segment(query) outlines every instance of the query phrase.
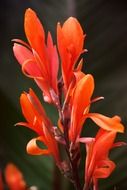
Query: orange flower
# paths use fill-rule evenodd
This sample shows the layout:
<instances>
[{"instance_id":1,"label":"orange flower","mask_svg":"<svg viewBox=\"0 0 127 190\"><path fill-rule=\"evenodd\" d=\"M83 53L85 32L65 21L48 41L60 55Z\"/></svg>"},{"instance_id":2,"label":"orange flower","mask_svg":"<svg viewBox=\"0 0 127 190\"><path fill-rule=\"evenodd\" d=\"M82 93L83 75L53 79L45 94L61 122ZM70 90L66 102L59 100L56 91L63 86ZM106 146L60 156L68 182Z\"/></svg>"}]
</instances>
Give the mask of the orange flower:
<instances>
[{"instance_id":1,"label":"orange flower","mask_svg":"<svg viewBox=\"0 0 127 190\"><path fill-rule=\"evenodd\" d=\"M101 178L106 178L111 174L115 167L115 165L108 157L109 152L110 150L113 146L114 141L116 137L116 132L112 131L108 131L101 129L100 129L97 134L95 138L92 139L87 141L87 138L82 138L82 142L84 141L86 144L86 150L87 152L85 170L85 190L88 190L91 184L93 183L94 185L94 189L97 190L98 190L98 179Z\"/></svg>"},{"instance_id":2,"label":"orange flower","mask_svg":"<svg viewBox=\"0 0 127 190\"><path fill-rule=\"evenodd\" d=\"M94 80L92 76L93 75L88 74L86 75L81 72L77 72L76 75L76 79L77 81L73 91L72 96L70 101L72 106L71 107L71 120L69 132L70 136L70 139L73 143L79 140L77 139L80 138L80 135L84 121L88 118L90 118L100 127L104 129L109 131L122 132L124 131L124 127L121 123L121 120L119 116L115 116L111 118L108 117L98 113L89 113L90 105L91 103L103 98L103 97L96 98L92 100L91 99L94 89Z\"/></svg>"},{"instance_id":3,"label":"orange flower","mask_svg":"<svg viewBox=\"0 0 127 190\"><path fill-rule=\"evenodd\" d=\"M10 164L7 165L5 169L5 179L8 186L10 190L26 190L26 184L23 178L23 176L21 172L19 170L15 165L10 163Z\"/></svg>"},{"instance_id":4,"label":"orange flower","mask_svg":"<svg viewBox=\"0 0 127 190\"><path fill-rule=\"evenodd\" d=\"M74 89L73 94L71 100L72 107L71 108L71 120L69 134L70 132L70 139L73 143L74 142L79 138L84 121L83 114L85 110L86 114L89 110L89 106L91 101L91 97L94 89L94 80L92 76L93 75L88 74L86 75L82 75L80 80L78 77L79 80L76 85Z\"/></svg>"},{"instance_id":5,"label":"orange flower","mask_svg":"<svg viewBox=\"0 0 127 190\"><path fill-rule=\"evenodd\" d=\"M40 22L34 11L30 9L27 9L25 15L25 19L24 24L26 36L30 45L30 46L24 42L20 40L13 40L17 42L15 43L13 48L14 54L18 61L22 67L23 72L28 76L34 79L37 84L43 92L44 98L45 101L50 102L54 102L53 97L54 99L53 94L57 95L58 94L57 83L58 65L59 65L58 61L58 57L56 48L53 44L52 38L50 33L48 33L47 42L47 44L45 44L45 33L43 27Z\"/></svg>"},{"instance_id":6,"label":"orange flower","mask_svg":"<svg viewBox=\"0 0 127 190\"><path fill-rule=\"evenodd\" d=\"M30 89L29 93L23 93L20 98L20 101L22 109L23 114L27 121L28 122L21 122L17 124L20 125L25 126L31 129L37 133L38 137L31 140L27 145L27 151L29 154L38 155L49 155L51 154L54 158L58 167L60 164L60 158L59 154L58 145L55 139L54 135L54 131L53 127L44 110L40 102L34 92ZM39 141L40 141L46 145L47 149L40 149L36 142Z\"/></svg>"},{"instance_id":7,"label":"orange flower","mask_svg":"<svg viewBox=\"0 0 127 190\"><path fill-rule=\"evenodd\" d=\"M57 37L58 49L59 51L62 64L62 73L64 84L65 90L66 92L72 79L73 73L73 71L75 67L76 62L77 62L79 57L83 51L84 36L83 31L77 19L72 17L71 17L65 21L62 28L58 22L57 31Z\"/></svg>"}]
</instances>

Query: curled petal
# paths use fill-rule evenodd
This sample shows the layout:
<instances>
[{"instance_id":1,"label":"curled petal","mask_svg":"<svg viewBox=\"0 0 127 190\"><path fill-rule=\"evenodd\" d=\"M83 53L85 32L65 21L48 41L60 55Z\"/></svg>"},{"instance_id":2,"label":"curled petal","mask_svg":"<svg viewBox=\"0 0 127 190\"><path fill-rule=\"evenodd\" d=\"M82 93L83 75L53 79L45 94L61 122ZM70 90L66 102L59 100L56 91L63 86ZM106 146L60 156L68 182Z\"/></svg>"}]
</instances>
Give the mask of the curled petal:
<instances>
[{"instance_id":1,"label":"curled petal","mask_svg":"<svg viewBox=\"0 0 127 190\"><path fill-rule=\"evenodd\" d=\"M22 45L15 43L14 42L13 51L15 56L20 64L22 65L24 62L25 61L28 59L33 59L33 57L32 53L29 49Z\"/></svg>"},{"instance_id":2,"label":"curled petal","mask_svg":"<svg viewBox=\"0 0 127 190\"><path fill-rule=\"evenodd\" d=\"M51 154L49 150L47 149L42 149L38 147L37 142L37 141L41 141L42 142L46 140L41 136L40 137L34 138L32 140L31 139L27 145L26 149L28 154L35 155L47 155Z\"/></svg>"},{"instance_id":3,"label":"curled petal","mask_svg":"<svg viewBox=\"0 0 127 190\"><path fill-rule=\"evenodd\" d=\"M28 59L25 61L24 62L22 65L22 71L24 74L25 75L30 78L36 79L35 78L39 79L43 78L41 77L41 73L37 66L35 61L32 59Z\"/></svg>"},{"instance_id":4,"label":"curled petal","mask_svg":"<svg viewBox=\"0 0 127 190\"><path fill-rule=\"evenodd\" d=\"M85 116L84 114L85 117L89 117L90 118L100 127L106 130L110 131L114 131L123 133L124 131L124 126L119 122L121 121L120 117L116 116L115 116L111 118L98 113L90 113Z\"/></svg>"},{"instance_id":5,"label":"curled petal","mask_svg":"<svg viewBox=\"0 0 127 190\"><path fill-rule=\"evenodd\" d=\"M97 179L100 178L105 178L109 177L109 176L113 171L115 168L115 163L113 161L109 160L102 160L98 165L94 172L93 177Z\"/></svg>"},{"instance_id":6,"label":"curled petal","mask_svg":"<svg viewBox=\"0 0 127 190\"><path fill-rule=\"evenodd\" d=\"M13 47L13 51L16 58L22 67L22 70L24 74L32 78L33 76L33 78L36 77L40 77L41 75L40 69L39 68L37 64L31 51L27 48L19 44L17 44L15 43Z\"/></svg>"},{"instance_id":7,"label":"curled petal","mask_svg":"<svg viewBox=\"0 0 127 190\"><path fill-rule=\"evenodd\" d=\"M22 40L18 39L13 39L12 42L15 42L24 46L31 50L31 48L27 43Z\"/></svg>"}]
</instances>

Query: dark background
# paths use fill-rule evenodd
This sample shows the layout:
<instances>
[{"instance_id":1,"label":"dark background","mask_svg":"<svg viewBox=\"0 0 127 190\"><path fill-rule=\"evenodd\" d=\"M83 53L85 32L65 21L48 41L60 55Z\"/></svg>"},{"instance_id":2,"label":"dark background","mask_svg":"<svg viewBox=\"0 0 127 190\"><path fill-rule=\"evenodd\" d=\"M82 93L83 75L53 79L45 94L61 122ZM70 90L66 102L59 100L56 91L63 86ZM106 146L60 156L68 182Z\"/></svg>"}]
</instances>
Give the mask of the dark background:
<instances>
[{"instance_id":1,"label":"dark background","mask_svg":"<svg viewBox=\"0 0 127 190\"><path fill-rule=\"evenodd\" d=\"M96 86L94 96L104 96L105 100L96 104L92 109L97 112L103 113L110 116L117 114L121 116L121 117L126 129L127 121L127 1L109 0L44 0L1 0L0 5L0 166L2 170L8 162L13 162L21 169L24 174L26 180L29 185L37 185L40 190L61 189L73 189L71 185L54 169L54 165L50 158L38 156L30 156L26 154L25 149L27 142L35 135L27 129L20 127L14 127L14 124L19 121L24 121L21 112L19 102L19 97L22 91L28 91L29 86L38 91L39 96L40 93L32 81L24 76L21 72L18 64L13 55L12 48L13 44L10 40L14 38L25 39L23 24L24 14L26 8L31 7L36 11L47 32L49 29L53 35L55 40L56 25L58 21L62 22L70 16L74 16L78 18L87 36L85 47L89 50L85 57L84 70L87 73L91 73L95 76ZM111 158L116 161L117 167L109 179L105 180L101 180L100 185L102 190L123 190L127 190L127 147L122 147L112 151ZM45 107L55 123L56 121L56 114L49 107ZM96 131L96 127L92 126L87 128L87 133L92 136ZM125 140L127 143L127 133L125 129L125 135L119 135L118 139ZM84 173L83 168L81 164L81 173ZM87 122L89 126L91 123Z\"/></svg>"}]
</instances>

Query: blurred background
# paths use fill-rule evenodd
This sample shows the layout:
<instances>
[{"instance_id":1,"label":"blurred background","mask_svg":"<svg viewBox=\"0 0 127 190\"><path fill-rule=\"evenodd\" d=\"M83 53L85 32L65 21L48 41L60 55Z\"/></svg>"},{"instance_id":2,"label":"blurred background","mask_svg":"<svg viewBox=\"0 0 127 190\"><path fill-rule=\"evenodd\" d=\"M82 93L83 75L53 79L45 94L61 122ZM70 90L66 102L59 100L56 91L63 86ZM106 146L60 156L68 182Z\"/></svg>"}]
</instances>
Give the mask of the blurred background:
<instances>
[{"instance_id":1,"label":"blurred background","mask_svg":"<svg viewBox=\"0 0 127 190\"><path fill-rule=\"evenodd\" d=\"M25 9L30 7L36 11L46 30L46 31L50 30L53 36L55 42L56 36L56 25L59 20L62 24L69 16L74 16L78 18L87 36L85 46L88 50L88 53L84 55L85 62L84 65L84 71L87 73L91 73L95 76L96 86L94 96L104 96L106 100L96 103L92 108L92 110L111 116L116 114L120 115L126 129L127 121L127 1L109 0L43 0L1 0L0 5L0 168L3 169L8 162L12 162L20 168L28 185L36 185L39 190L54 190L58 189L63 190L69 190L74 189L69 182L61 176L61 174L55 168L51 158L39 156L30 156L26 154L25 149L27 142L36 135L26 128L18 127L14 127L14 124L20 121L24 121L21 112L19 102L19 98L22 91L28 91L29 87L33 88L42 99L40 92L32 81L24 76L21 72L19 65L13 55L12 49L13 43L10 41L15 38L26 40L23 26ZM113 150L110 156L116 162L117 166L110 178L106 180L100 180L100 190L127 190L127 146ZM57 119L55 111L48 106L44 106L51 117L54 123L56 123ZM91 124L88 120L88 126L85 133L93 136L96 132L96 127L90 127ZM125 129L125 134L118 136L118 139L127 142L127 133ZM80 167L81 175L84 173L83 162ZM83 146L81 150L85 150Z\"/></svg>"}]
</instances>

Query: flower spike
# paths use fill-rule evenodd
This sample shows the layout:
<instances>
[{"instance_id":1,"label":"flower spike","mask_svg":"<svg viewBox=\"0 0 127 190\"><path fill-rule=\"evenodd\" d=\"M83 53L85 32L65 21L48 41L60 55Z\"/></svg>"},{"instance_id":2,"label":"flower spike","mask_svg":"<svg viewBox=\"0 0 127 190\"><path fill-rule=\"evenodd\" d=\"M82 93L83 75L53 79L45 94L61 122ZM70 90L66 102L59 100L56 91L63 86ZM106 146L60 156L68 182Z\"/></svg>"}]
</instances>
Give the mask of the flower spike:
<instances>
[{"instance_id":1,"label":"flower spike","mask_svg":"<svg viewBox=\"0 0 127 190\"><path fill-rule=\"evenodd\" d=\"M111 149L119 146L126 145L123 141L114 143L117 133L117 132L124 133L124 127L119 116L110 117L97 113L91 113L90 107L97 101L104 99L102 96L93 98L94 88L95 88L94 77L90 74L82 73L83 59L80 55L88 50L83 48L86 35L85 35L80 24L76 18L72 17L68 18L61 26L58 22L57 29L57 44L54 45L50 31L46 36L43 26L34 11L30 8L25 11L24 26L25 32L28 44L18 39L12 40L15 42L13 48L14 54L20 65L23 73L28 77L34 80L43 94L44 101L53 105L58 111L58 118L57 126L52 124L43 107L33 90L31 88L28 93L25 92L21 94L20 101L22 112L27 122L20 122L16 124L27 127L35 132L36 136L27 143L26 150L28 154L35 155L51 155L54 159L56 164L64 176L68 178L73 183L76 190L99 190L98 181L101 178L108 178L115 168L115 163L109 159L109 154ZM83 125L86 125L86 119L91 119L99 128L96 137L86 136L82 136ZM85 143L86 153L84 185L80 182L79 171L80 160L82 159L82 154L80 150L80 144ZM61 63L61 69L59 73L59 62ZM44 144L45 148L41 148L41 144ZM3 190L1 181L0 180L1 189ZM17 189L20 190L27 190L25 189ZM58 72L60 78L58 79ZM60 148L61 150L61 156L60 153Z\"/></svg>"}]
</instances>

